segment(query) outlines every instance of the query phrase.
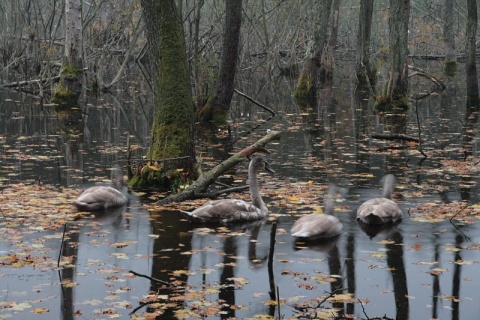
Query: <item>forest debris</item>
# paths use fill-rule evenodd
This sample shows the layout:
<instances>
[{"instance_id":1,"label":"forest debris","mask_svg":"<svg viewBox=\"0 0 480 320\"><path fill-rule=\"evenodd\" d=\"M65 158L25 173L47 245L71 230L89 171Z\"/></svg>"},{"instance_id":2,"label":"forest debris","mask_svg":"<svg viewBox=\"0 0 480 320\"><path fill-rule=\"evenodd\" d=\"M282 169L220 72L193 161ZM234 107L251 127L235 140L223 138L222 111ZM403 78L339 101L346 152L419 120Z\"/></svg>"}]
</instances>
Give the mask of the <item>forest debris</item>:
<instances>
[{"instance_id":1,"label":"forest debris","mask_svg":"<svg viewBox=\"0 0 480 320\"><path fill-rule=\"evenodd\" d=\"M181 202L187 200L194 199L198 193L204 193L211 184L214 183L217 178L258 151L264 151L265 145L271 141L280 139L280 132L272 131L264 137L253 144L236 153L207 172L202 174L197 180L180 193L172 195L157 201L158 204L167 204L173 202Z\"/></svg>"}]
</instances>

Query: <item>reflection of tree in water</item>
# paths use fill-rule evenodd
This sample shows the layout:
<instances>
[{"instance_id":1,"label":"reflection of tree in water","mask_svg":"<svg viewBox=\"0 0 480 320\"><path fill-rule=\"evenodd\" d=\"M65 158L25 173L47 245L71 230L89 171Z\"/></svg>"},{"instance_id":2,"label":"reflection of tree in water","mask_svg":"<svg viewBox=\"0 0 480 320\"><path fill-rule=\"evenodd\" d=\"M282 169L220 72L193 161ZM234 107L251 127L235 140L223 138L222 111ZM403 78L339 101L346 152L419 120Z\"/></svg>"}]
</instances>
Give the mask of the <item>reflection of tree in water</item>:
<instances>
[{"instance_id":1,"label":"reflection of tree in water","mask_svg":"<svg viewBox=\"0 0 480 320\"><path fill-rule=\"evenodd\" d=\"M296 241L294 244L296 249L302 249L323 252L327 253L327 258L330 277L334 280L330 282L330 292L324 297L313 299L318 302L315 306L312 300L301 305L297 305L295 308L301 311L302 317L309 318L316 318L318 309L323 309L325 304L329 298L335 299L335 294L342 294L344 290L343 278L341 269L340 254L337 243L340 237L338 235L337 237L308 242L304 242ZM332 305L336 314L335 318L343 319L345 314L345 306L343 302L333 300Z\"/></svg>"},{"instance_id":2,"label":"reflection of tree in water","mask_svg":"<svg viewBox=\"0 0 480 320\"><path fill-rule=\"evenodd\" d=\"M460 289L462 265L458 263L454 263L454 269L452 283L452 320L456 320L460 319L460 310L459 306L460 300ZM455 238L455 247L459 250L455 252L455 256L454 261L456 262L462 260L461 252L462 248L462 244L464 240L464 235L457 234Z\"/></svg>"},{"instance_id":3,"label":"reflection of tree in water","mask_svg":"<svg viewBox=\"0 0 480 320\"><path fill-rule=\"evenodd\" d=\"M409 320L409 308L408 291L407 280L404 261L403 246L403 238L400 232L397 230L390 239L394 242L389 242L385 245L387 250L387 264L391 273L392 277L396 309L396 320Z\"/></svg>"}]
</instances>

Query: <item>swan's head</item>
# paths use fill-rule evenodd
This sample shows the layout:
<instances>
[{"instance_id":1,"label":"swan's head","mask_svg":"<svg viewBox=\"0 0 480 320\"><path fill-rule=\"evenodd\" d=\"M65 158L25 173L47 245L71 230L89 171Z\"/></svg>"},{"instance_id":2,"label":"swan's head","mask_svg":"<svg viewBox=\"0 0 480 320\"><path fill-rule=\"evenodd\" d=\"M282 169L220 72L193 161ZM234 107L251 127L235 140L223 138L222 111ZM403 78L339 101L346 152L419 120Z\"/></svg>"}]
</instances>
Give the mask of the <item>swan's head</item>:
<instances>
[{"instance_id":1,"label":"swan's head","mask_svg":"<svg viewBox=\"0 0 480 320\"><path fill-rule=\"evenodd\" d=\"M276 173L275 172L270 166L266 159L262 157L256 157L252 159L250 163L249 168L254 170L256 171L260 170L264 170L272 174Z\"/></svg>"}]
</instances>

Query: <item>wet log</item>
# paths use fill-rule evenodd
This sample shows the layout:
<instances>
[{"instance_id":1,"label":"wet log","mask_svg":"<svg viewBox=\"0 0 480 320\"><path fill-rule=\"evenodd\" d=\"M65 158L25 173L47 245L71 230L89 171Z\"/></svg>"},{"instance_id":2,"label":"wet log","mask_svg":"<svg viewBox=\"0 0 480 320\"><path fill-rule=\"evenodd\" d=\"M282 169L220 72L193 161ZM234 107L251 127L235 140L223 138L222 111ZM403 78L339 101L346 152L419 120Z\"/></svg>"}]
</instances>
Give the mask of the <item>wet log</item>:
<instances>
[{"instance_id":1,"label":"wet log","mask_svg":"<svg viewBox=\"0 0 480 320\"><path fill-rule=\"evenodd\" d=\"M412 142L419 142L419 139L405 134L376 134L371 136L375 139L394 140L400 140Z\"/></svg>"},{"instance_id":2,"label":"wet log","mask_svg":"<svg viewBox=\"0 0 480 320\"><path fill-rule=\"evenodd\" d=\"M198 198L198 194L205 193L208 187L220 176L241 162L245 161L250 156L257 152L270 153L264 148L269 142L280 139L280 132L273 131L250 146L245 148L219 164L209 171L201 174L201 176L193 183L180 193L171 195L156 202L160 204L165 204L173 202L181 202L187 200Z\"/></svg>"}]
</instances>

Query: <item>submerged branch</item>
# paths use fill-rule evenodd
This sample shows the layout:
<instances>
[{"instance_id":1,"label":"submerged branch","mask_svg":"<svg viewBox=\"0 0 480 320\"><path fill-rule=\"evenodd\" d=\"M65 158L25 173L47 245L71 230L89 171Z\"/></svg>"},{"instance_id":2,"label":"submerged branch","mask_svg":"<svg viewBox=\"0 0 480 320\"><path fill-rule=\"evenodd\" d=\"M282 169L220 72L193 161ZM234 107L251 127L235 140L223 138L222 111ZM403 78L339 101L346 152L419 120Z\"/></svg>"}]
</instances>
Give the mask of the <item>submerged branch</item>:
<instances>
[{"instance_id":1,"label":"submerged branch","mask_svg":"<svg viewBox=\"0 0 480 320\"><path fill-rule=\"evenodd\" d=\"M401 140L415 142L419 143L419 139L405 134L376 134L371 136L375 139L394 140Z\"/></svg>"}]
</instances>

